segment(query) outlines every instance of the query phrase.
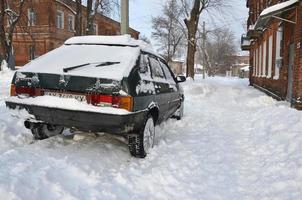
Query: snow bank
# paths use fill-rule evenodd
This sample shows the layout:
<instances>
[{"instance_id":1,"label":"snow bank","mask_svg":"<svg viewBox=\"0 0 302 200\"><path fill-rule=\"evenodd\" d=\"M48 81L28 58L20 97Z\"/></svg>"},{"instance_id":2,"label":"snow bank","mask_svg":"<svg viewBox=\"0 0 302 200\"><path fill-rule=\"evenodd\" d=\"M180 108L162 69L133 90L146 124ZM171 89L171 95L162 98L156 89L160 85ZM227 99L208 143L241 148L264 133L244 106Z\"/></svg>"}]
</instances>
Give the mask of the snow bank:
<instances>
[{"instance_id":1,"label":"snow bank","mask_svg":"<svg viewBox=\"0 0 302 200\"><path fill-rule=\"evenodd\" d=\"M185 94L185 115L182 121L171 120L156 127L156 139L155 146L146 159L137 159L130 157L127 146L123 140L107 135L82 134L82 137L60 136L32 143L30 133L22 127L22 122L16 121L12 119L5 108L3 100L8 94L10 79L12 74L0 74L1 96L0 107L0 199L79 199L83 200L98 199L173 199L177 200L190 199L238 199L242 200L257 199L301 199L302 193L302 134L302 112L290 108L286 103L276 101L253 88L248 86L248 81L236 78L209 78L203 81L201 76L196 76L195 81L183 83Z\"/></svg>"}]
</instances>

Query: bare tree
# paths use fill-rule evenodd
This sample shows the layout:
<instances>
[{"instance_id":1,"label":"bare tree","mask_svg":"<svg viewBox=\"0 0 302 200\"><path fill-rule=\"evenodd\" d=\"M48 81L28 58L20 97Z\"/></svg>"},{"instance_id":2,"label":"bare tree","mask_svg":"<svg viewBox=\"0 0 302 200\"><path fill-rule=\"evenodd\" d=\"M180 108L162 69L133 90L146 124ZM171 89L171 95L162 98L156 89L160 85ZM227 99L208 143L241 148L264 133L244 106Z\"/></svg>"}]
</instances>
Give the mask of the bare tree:
<instances>
[{"instance_id":1,"label":"bare tree","mask_svg":"<svg viewBox=\"0 0 302 200\"><path fill-rule=\"evenodd\" d=\"M13 35L18 22L20 19L22 15L25 2L24 0L13 1L9 0L0 0L0 37L1 51L5 60L10 64L12 62L8 62L13 58ZM8 25L9 26L5 27L5 21L7 18ZM9 65L10 69L15 67L13 65Z\"/></svg>"},{"instance_id":2,"label":"bare tree","mask_svg":"<svg viewBox=\"0 0 302 200\"><path fill-rule=\"evenodd\" d=\"M210 8L215 8L219 7L223 5L223 0L181 0L183 6L186 10L186 17L184 20L187 30L188 47L187 50L187 76L193 78L194 78L194 66L195 56L197 44L196 39L196 35L198 28L201 13L206 10Z\"/></svg>"},{"instance_id":3,"label":"bare tree","mask_svg":"<svg viewBox=\"0 0 302 200\"><path fill-rule=\"evenodd\" d=\"M230 29L226 28L220 28L222 29L217 29L210 33L211 38L208 41L206 50L208 53L209 58L212 68L211 67L212 72L216 72L219 71L224 72L229 69L233 62L232 57L236 52L236 49L235 38L234 34Z\"/></svg>"},{"instance_id":4,"label":"bare tree","mask_svg":"<svg viewBox=\"0 0 302 200\"><path fill-rule=\"evenodd\" d=\"M92 35L95 33L94 28L94 23L95 15L98 13L109 15L110 12L119 5L117 1L118 0L87 0L87 14L86 21L87 19L86 35Z\"/></svg>"},{"instance_id":5,"label":"bare tree","mask_svg":"<svg viewBox=\"0 0 302 200\"><path fill-rule=\"evenodd\" d=\"M168 62L172 60L173 57L179 49L179 47L181 43L184 39L184 35L181 26L181 24L179 24L179 20L183 14L183 10L181 6L180 7L177 1L178 0L168 0L168 1L163 7L163 13L159 16L152 19L153 28L154 30L152 33L152 37L158 41L160 45L160 49L164 54Z\"/></svg>"},{"instance_id":6,"label":"bare tree","mask_svg":"<svg viewBox=\"0 0 302 200\"><path fill-rule=\"evenodd\" d=\"M75 23L75 35L77 36L81 36L83 33L82 26L83 28L82 24L83 20L82 9L82 0L76 0L76 8Z\"/></svg>"}]
</instances>

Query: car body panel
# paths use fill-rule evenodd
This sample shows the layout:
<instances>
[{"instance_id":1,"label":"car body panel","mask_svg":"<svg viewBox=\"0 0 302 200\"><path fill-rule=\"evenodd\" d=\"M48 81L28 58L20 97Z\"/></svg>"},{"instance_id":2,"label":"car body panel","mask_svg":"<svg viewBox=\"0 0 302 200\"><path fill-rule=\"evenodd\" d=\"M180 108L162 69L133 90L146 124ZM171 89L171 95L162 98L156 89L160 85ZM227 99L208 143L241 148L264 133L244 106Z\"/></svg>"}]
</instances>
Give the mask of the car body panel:
<instances>
[{"instance_id":1,"label":"car body panel","mask_svg":"<svg viewBox=\"0 0 302 200\"><path fill-rule=\"evenodd\" d=\"M50 91L66 93L87 94L93 93L116 96L123 95L130 95L133 99L133 108L129 115L123 115L121 116L110 114L68 110L31 105L17 104L12 102L6 101L7 108L16 109L24 109L38 120L48 123L88 131L104 131L109 133L122 134L131 134L139 130L143 124L143 121L147 115L150 109L155 108L158 110L158 120L155 122L158 124L171 117L180 106L184 98L183 92L174 75L164 60L160 57L147 52L142 51L128 75L120 80L101 78L96 73L94 77L89 77L73 75L69 75L65 73L58 74L54 73L41 73L20 71L16 73L11 83L17 87L24 87L39 88L45 91ZM151 58L160 64L158 68L162 70L163 76L159 78L155 76L150 60ZM165 65L166 69L164 71L161 64ZM169 79L166 77L169 72Z\"/></svg>"}]
</instances>

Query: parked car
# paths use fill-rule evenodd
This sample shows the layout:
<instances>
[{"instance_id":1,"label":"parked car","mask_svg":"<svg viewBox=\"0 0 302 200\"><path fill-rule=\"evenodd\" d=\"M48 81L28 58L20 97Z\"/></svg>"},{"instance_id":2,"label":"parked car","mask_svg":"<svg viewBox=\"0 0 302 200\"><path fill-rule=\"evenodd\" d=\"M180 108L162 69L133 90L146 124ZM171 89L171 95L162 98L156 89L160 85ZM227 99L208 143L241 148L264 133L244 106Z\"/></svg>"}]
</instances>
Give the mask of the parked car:
<instances>
[{"instance_id":1,"label":"parked car","mask_svg":"<svg viewBox=\"0 0 302 200\"><path fill-rule=\"evenodd\" d=\"M185 81L185 77L175 77L163 58L157 55L148 48L142 42L132 39L127 36L85 36L72 38L66 41L64 45L31 62L15 73L11 87L11 97L6 100L7 107L18 112L24 110L26 114L22 114L26 128L30 129L35 139L41 140L59 134L66 128L92 132L105 132L120 135L128 138L130 154L137 157L145 157L154 143L155 130L154 126L172 117L180 119L183 115L184 93L179 83Z\"/></svg>"}]
</instances>

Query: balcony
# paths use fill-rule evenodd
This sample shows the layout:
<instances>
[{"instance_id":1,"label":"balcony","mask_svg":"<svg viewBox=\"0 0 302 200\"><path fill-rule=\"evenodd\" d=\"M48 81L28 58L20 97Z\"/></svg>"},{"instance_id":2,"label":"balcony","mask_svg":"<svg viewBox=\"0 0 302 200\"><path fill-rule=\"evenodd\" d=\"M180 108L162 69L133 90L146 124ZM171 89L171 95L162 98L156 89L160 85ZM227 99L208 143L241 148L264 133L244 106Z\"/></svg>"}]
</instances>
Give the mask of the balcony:
<instances>
[{"instance_id":1,"label":"balcony","mask_svg":"<svg viewBox=\"0 0 302 200\"><path fill-rule=\"evenodd\" d=\"M262 35L262 31L260 30L255 30L253 25L250 25L248 29L247 36L248 37L252 39L256 39L260 37Z\"/></svg>"},{"instance_id":2,"label":"balcony","mask_svg":"<svg viewBox=\"0 0 302 200\"><path fill-rule=\"evenodd\" d=\"M241 40L241 50L244 51L249 51L251 47L251 40L248 36L244 35L242 35Z\"/></svg>"}]
</instances>

